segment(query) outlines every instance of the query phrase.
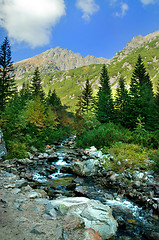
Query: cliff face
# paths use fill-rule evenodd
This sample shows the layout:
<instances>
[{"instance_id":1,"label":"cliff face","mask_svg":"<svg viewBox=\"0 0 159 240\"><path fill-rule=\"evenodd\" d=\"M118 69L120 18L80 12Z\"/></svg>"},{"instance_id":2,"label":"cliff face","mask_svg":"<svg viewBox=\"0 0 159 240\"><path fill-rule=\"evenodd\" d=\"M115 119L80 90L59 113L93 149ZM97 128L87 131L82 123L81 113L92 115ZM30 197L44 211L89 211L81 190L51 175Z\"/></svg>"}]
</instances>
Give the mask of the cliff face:
<instances>
[{"instance_id":1,"label":"cliff face","mask_svg":"<svg viewBox=\"0 0 159 240\"><path fill-rule=\"evenodd\" d=\"M16 75L15 78L17 79L21 78L28 72L33 72L36 67L39 67L40 72L48 72L46 73L53 72L57 72L57 71L73 69L83 66L86 66L92 64L104 64L109 63L107 59L101 57L99 58L92 56L89 55L85 57L82 57L79 53L75 53L72 51L67 49L63 49L59 47L54 48L56 49L51 49L44 52L29 59L24 60L14 64L15 71Z\"/></svg>"}]
</instances>

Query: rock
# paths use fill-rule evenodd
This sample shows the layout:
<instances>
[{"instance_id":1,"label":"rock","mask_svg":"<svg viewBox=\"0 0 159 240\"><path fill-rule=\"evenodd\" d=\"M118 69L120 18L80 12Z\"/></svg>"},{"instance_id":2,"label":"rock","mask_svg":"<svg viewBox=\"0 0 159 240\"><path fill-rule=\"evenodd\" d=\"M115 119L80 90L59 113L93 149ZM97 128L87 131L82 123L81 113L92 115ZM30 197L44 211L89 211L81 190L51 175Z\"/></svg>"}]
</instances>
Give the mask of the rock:
<instances>
[{"instance_id":1,"label":"rock","mask_svg":"<svg viewBox=\"0 0 159 240\"><path fill-rule=\"evenodd\" d=\"M36 192L32 192L34 191L31 192L28 194L28 198L33 199L42 197L42 195L40 193Z\"/></svg>"},{"instance_id":2,"label":"rock","mask_svg":"<svg viewBox=\"0 0 159 240\"><path fill-rule=\"evenodd\" d=\"M21 180L17 180L15 183L15 187L17 188L21 188L28 185L28 182L26 180L22 179Z\"/></svg>"},{"instance_id":3,"label":"rock","mask_svg":"<svg viewBox=\"0 0 159 240\"><path fill-rule=\"evenodd\" d=\"M100 237L99 233L97 233L94 229L90 228L88 229L86 229L85 232L85 239L83 240L102 240L101 235Z\"/></svg>"},{"instance_id":4,"label":"rock","mask_svg":"<svg viewBox=\"0 0 159 240\"><path fill-rule=\"evenodd\" d=\"M51 219L56 219L57 215L55 209L53 208L49 209L46 209L45 213L50 216L53 218Z\"/></svg>"},{"instance_id":5,"label":"rock","mask_svg":"<svg viewBox=\"0 0 159 240\"><path fill-rule=\"evenodd\" d=\"M83 219L77 215L75 214L67 214L64 218L64 227L65 231L67 229L80 229L84 228L85 224Z\"/></svg>"},{"instance_id":6,"label":"rock","mask_svg":"<svg viewBox=\"0 0 159 240\"><path fill-rule=\"evenodd\" d=\"M79 176L93 176L97 175L98 177L100 169L101 168L100 163L100 161L96 159L89 159L89 160L81 162L80 161L78 162L74 162L71 167L72 172L78 175Z\"/></svg>"},{"instance_id":7,"label":"rock","mask_svg":"<svg viewBox=\"0 0 159 240\"><path fill-rule=\"evenodd\" d=\"M63 215L70 214L75 214L84 220L85 226L85 228L91 228L95 230L95 231L99 233L103 240L107 239L114 235L115 235L117 228L117 223L115 219L113 218L111 209L106 205L104 205L100 202L95 200L91 200L87 198L81 197L77 197L73 198L64 198L50 201L59 214Z\"/></svg>"},{"instance_id":8,"label":"rock","mask_svg":"<svg viewBox=\"0 0 159 240\"><path fill-rule=\"evenodd\" d=\"M1 128L0 129L0 160L5 157L7 156L7 152L4 140L3 135Z\"/></svg>"},{"instance_id":9,"label":"rock","mask_svg":"<svg viewBox=\"0 0 159 240\"><path fill-rule=\"evenodd\" d=\"M31 231L31 233L40 235L43 234L47 234L42 230L33 228Z\"/></svg>"}]
</instances>

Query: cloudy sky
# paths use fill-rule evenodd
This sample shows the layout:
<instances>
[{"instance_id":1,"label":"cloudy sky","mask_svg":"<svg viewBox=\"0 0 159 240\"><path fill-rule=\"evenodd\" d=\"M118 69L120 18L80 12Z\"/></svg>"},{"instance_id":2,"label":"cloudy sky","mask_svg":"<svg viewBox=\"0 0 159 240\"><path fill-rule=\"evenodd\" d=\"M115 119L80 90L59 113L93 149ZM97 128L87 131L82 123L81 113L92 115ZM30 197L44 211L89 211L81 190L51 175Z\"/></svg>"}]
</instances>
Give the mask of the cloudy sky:
<instances>
[{"instance_id":1,"label":"cloudy sky","mask_svg":"<svg viewBox=\"0 0 159 240\"><path fill-rule=\"evenodd\" d=\"M31 57L48 49L57 47L66 48L75 52L79 52L82 56L91 55L99 57L111 58L114 54L122 49L133 37L141 34L144 36L155 31L159 30L159 0L0 0L0 45L3 41L5 36L8 36L11 44L12 56L14 62Z\"/></svg>"}]
</instances>

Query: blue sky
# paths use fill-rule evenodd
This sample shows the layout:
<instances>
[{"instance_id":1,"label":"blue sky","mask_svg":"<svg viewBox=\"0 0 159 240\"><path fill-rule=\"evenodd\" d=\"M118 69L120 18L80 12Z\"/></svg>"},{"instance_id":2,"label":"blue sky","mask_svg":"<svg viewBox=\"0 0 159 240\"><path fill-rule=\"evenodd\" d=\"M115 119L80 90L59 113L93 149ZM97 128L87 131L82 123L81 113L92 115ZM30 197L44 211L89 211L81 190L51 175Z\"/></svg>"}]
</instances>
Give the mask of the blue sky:
<instances>
[{"instance_id":1,"label":"blue sky","mask_svg":"<svg viewBox=\"0 0 159 240\"><path fill-rule=\"evenodd\" d=\"M5 36L8 36L11 44L12 56L13 61L16 62L33 56L47 50L48 49L57 47L66 48L75 52L79 52L82 56L91 55L98 57L104 57L108 59L112 57L117 52L123 49L124 46L135 36L140 35L144 36L155 31L159 30L159 0L0 0L0 45L3 41Z\"/></svg>"}]
</instances>

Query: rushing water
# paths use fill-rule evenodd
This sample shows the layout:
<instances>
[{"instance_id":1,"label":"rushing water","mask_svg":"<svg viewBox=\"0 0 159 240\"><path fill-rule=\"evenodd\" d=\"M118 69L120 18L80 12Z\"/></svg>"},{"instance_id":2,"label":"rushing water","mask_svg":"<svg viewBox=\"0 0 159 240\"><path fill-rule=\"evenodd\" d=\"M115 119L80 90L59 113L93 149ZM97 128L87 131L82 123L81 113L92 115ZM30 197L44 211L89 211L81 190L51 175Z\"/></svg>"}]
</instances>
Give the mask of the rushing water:
<instances>
[{"instance_id":1,"label":"rushing water","mask_svg":"<svg viewBox=\"0 0 159 240\"><path fill-rule=\"evenodd\" d=\"M40 188L43 184L49 188L48 194L51 198L55 198L60 195L63 196L80 196L80 195L88 197L92 199L100 200L103 204L107 204L112 208L113 214L119 224L117 236L116 235L115 240L121 239L122 240L129 240L133 239L140 240L145 240L147 239L143 233L148 231L149 232L152 230L156 231L159 227L159 223L154 219L151 211L147 211L127 199L124 199L111 189L105 189L95 180L91 178L80 178L71 174L67 172L63 172L63 167L69 166L71 164L71 160L68 160L68 156L77 158L75 150L65 146L66 141L56 148L57 159L55 162L49 163L47 159L43 165L36 166L36 169L33 175L33 180L40 184ZM55 168L55 172L50 174L47 170L49 165L53 165ZM73 184L75 185L73 189ZM80 187L82 190L81 192Z\"/></svg>"}]
</instances>

